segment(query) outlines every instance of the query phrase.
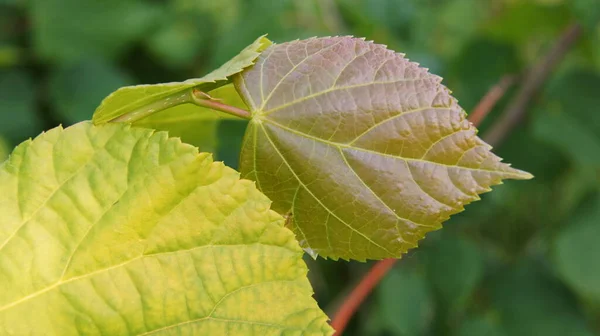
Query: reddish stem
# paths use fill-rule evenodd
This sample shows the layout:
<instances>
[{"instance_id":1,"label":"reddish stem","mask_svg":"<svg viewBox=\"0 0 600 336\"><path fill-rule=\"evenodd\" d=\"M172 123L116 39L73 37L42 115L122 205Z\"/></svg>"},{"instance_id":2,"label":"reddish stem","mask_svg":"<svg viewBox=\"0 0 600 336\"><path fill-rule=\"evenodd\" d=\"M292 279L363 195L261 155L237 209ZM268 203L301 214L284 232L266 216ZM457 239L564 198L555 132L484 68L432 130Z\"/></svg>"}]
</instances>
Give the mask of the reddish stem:
<instances>
[{"instance_id":1,"label":"reddish stem","mask_svg":"<svg viewBox=\"0 0 600 336\"><path fill-rule=\"evenodd\" d=\"M371 292L373 289L399 259L384 259L377 262L367 273L361 280L359 284L354 288L350 294L345 300L337 312L332 322L332 326L336 331L335 335L341 335L349 321L360 305Z\"/></svg>"},{"instance_id":2,"label":"reddish stem","mask_svg":"<svg viewBox=\"0 0 600 336\"><path fill-rule=\"evenodd\" d=\"M192 95L193 103L199 106L206 107L215 110L230 114L244 119L251 119L251 114L249 111L232 106L222 103L217 100L213 99L207 94L197 89L192 89Z\"/></svg>"},{"instance_id":3,"label":"reddish stem","mask_svg":"<svg viewBox=\"0 0 600 336\"><path fill-rule=\"evenodd\" d=\"M492 87L480 101L469 115L468 119L474 126L478 127L497 103L504 95L510 86L513 85L516 79L513 75L507 75L502 78L496 85Z\"/></svg>"}]
</instances>

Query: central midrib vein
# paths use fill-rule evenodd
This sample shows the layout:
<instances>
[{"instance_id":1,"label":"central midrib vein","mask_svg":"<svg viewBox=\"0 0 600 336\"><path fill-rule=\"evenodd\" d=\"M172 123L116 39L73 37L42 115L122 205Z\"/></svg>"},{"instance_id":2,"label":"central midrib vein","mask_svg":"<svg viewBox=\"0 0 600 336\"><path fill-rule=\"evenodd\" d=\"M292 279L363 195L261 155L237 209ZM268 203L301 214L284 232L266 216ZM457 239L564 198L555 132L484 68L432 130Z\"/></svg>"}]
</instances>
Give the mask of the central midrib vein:
<instances>
[{"instance_id":1,"label":"central midrib vein","mask_svg":"<svg viewBox=\"0 0 600 336\"><path fill-rule=\"evenodd\" d=\"M420 162L442 166L449 168L457 168L466 170L497 174L507 174L516 176L519 174L503 171L499 171L477 168L446 164L422 159L403 157L379 152L372 150L359 147L355 147L351 145L332 141L316 137L294 129L288 127L267 118L261 118L261 123L266 123L299 136L335 147L342 149L349 149L378 155L411 162Z\"/></svg>"}]
</instances>

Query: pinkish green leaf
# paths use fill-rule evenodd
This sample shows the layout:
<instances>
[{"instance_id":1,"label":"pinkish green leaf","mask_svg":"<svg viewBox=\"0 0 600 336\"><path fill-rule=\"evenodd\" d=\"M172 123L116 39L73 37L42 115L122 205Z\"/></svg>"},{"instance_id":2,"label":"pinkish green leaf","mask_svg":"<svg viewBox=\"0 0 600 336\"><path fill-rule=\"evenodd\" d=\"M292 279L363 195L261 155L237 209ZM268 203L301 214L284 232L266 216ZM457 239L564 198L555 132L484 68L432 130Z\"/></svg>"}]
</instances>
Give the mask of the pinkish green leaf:
<instances>
[{"instance_id":1,"label":"pinkish green leaf","mask_svg":"<svg viewBox=\"0 0 600 336\"><path fill-rule=\"evenodd\" d=\"M530 174L510 167L490 151L491 147L476 136L477 130L466 119L466 114L441 82L441 78L383 46L352 37L326 37L272 45L261 54L254 65L235 77L234 83L253 114L246 134L240 164L243 176L256 181L259 188L273 200L273 209L288 216L288 225L293 229L304 248L325 257L362 260L398 257L412 247L428 232L440 228L442 223L496 184L507 178L528 179Z\"/></svg>"}]
</instances>

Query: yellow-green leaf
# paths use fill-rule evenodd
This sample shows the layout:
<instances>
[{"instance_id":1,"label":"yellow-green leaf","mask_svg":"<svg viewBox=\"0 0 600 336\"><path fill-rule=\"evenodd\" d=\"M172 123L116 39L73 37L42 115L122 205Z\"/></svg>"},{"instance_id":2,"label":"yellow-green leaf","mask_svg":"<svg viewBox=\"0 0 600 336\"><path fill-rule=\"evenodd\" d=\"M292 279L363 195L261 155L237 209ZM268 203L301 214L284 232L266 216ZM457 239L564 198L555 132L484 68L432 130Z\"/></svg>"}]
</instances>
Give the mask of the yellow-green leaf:
<instances>
[{"instance_id":1,"label":"yellow-green leaf","mask_svg":"<svg viewBox=\"0 0 600 336\"><path fill-rule=\"evenodd\" d=\"M197 88L205 92L209 92L219 87L228 83L227 79L231 76L241 71L252 64L261 51L268 47L271 43L266 37L262 36L255 41L226 63L217 69L202 78L189 79L183 82L177 82L148 85L127 86L119 89L104 99L95 112L92 120L96 124L102 124L128 114L138 113L140 109L144 110L150 106L153 109L160 109L161 106L152 106L151 104L158 102L159 105L171 103L164 100L167 98L176 99L177 94L192 88Z\"/></svg>"},{"instance_id":2,"label":"yellow-green leaf","mask_svg":"<svg viewBox=\"0 0 600 336\"><path fill-rule=\"evenodd\" d=\"M0 335L13 335L317 335L332 334L326 317L314 302L301 250L292 232L283 227L283 218L269 209L270 202L249 180L240 180L237 172L213 161L209 155L160 132L118 124L98 126L85 122L66 129L56 128L20 145L0 169Z\"/></svg>"},{"instance_id":3,"label":"yellow-green leaf","mask_svg":"<svg viewBox=\"0 0 600 336\"><path fill-rule=\"evenodd\" d=\"M234 82L252 112L252 119L246 135L240 163L243 176L255 180L262 191L273 200L273 210L290 215L289 222L302 246L325 257L363 260L401 256L429 231L437 229L450 215L462 211L464 205L478 199L478 195L506 178L525 179L532 178L530 174L510 167L489 151L491 147L476 136L477 131L465 118L465 114L438 77L383 46L352 37L317 38L274 45L264 51L254 65L235 77Z\"/></svg>"}]
</instances>

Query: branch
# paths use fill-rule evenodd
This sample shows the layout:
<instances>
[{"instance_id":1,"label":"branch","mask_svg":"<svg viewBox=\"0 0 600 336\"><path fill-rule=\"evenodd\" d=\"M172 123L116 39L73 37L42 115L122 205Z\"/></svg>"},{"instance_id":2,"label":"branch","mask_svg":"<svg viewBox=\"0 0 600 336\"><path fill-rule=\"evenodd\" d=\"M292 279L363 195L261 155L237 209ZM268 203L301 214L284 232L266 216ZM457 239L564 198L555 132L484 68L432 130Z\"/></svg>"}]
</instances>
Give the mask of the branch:
<instances>
[{"instance_id":1,"label":"branch","mask_svg":"<svg viewBox=\"0 0 600 336\"><path fill-rule=\"evenodd\" d=\"M493 125L483 138L488 143L494 146L498 145L523 118L530 102L537 93L551 72L581 35L581 27L577 24L572 24L563 32L551 49L541 61L531 69L525 78L521 89L507 107L501 118Z\"/></svg>"},{"instance_id":2,"label":"branch","mask_svg":"<svg viewBox=\"0 0 600 336\"><path fill-rule=\"evenodd\" d=\"M367 273L359 283L345 299L332 321L332 327L336 330L335 335L341 335L349 321L360 305L370 293L373 289L394 265L398 259L385 259L377 262Z\"/></svg>"},{"instance_id":3,"label":"branch","mask_svg":"<svg viewBox=\"0 0 600 336\"><path fill-rule=\"evenodd\" d=\"M552 70L578 38L581 32L579 25L575 24L566 29L541 63L534 67L525 79L522 87L518 94L508 106L501 119L494 124L484 139L493 145L499 144L513 127L520 121L526 111L526 107L532 98L537 92ZM338 336L342 334L347 324L361 304L385 275L399 259L383 259L374 265L345 299L332 320L332 326L336 331L335 335ZM506 76L483 97L469 116L469 120L475 127L479 126L484 119L498 102L515 80L513 76Z\"/></svg>"},{"instance_id":4,"label":"branch","mask_svg":"<svg viewBox=\"0 0 600 336\"><path fill-rule=\"evenodd\" d=\"M509 88L516 82L516 77L512 75L506 75L494 86L493 86L479 102L472 111L469 115L468 119L474 126L478 127L497 103L504 95Z\"/></svg>"}]
</instances>

